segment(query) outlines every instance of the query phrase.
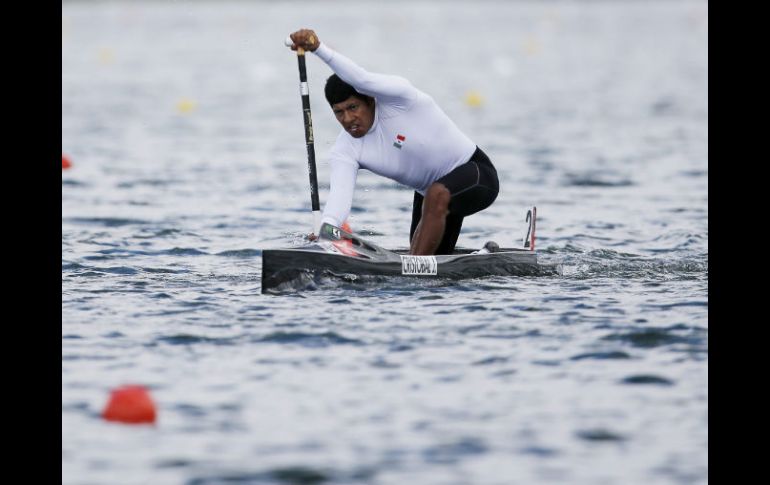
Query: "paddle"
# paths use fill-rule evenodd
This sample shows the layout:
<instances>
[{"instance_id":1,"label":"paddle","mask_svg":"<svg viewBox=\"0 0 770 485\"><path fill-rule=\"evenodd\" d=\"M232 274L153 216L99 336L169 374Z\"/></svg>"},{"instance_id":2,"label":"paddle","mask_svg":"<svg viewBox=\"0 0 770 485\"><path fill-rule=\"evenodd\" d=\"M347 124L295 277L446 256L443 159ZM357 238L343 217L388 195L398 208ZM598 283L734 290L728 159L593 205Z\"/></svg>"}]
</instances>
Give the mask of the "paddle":
<instances>
[{"instance_id":1,"label":"paddle","mask_svg":"<svg viewBox=\"0 0 770 485\"><path fill-rule=\"evenodd\" d=\"M321 223L321 216L318 192L318 186L315 159L314 143L309 93L306 68L305 53L304 48L298 47L297 51L300 85L300 89L304 119L305 137L307 148L308 165L311 196L311 207L313 215L313 234L319 234ZM286 46L292 46L293 42L290 37L287 37L284 42Z\"/></svg>"}]
</instances>

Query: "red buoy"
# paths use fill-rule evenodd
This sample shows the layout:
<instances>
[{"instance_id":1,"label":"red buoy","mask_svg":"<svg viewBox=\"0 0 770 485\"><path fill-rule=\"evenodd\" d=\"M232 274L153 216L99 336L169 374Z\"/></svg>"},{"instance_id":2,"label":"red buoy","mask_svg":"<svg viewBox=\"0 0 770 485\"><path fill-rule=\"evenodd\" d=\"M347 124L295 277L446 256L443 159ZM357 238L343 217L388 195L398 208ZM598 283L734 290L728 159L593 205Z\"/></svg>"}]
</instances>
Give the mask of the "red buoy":
<instances>
[{"instance_id":1,"label":"red buoy","mask_svg":"<svg viewBox=\"0 0 770 485\"><path fill-rule=\"evenodd\" d=\"M147 423L154 423L156 419L156 408L146 388L142 386L134 385L127 385L116 389L111 392L110 399L101 416L106 420L134 424Z\"/></svg>"},{"instance_id":2,"label":"red buoy","mask_svg":"<svg viewBox=\"0 0 770 485\"><path fill-rule=\"evenodd\" d=\"M63 153L62 156L62 170L67 169L71 167L71 163L69 159Z\"/></svg>"}]
</instances>

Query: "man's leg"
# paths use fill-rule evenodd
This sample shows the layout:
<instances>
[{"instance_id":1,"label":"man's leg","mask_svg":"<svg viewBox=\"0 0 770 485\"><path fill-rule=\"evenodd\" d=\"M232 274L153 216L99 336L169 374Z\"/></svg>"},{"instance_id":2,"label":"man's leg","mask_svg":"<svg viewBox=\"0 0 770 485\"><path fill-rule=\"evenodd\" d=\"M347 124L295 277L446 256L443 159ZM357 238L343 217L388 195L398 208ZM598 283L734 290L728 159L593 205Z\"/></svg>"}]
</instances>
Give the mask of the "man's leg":
<instances>
[{"instance_id":1,"label":"man's leg","mask_svg":"<svg viewBox=\"0 0 770 485\"><path fill-rule=\"evenodd\" d=\"M496 170L484 152L479 147L468 162L458 167L430 186L424 198L415 192L412 221L410 233L410 253L418 255L431 254L451 254L457 241L464 218L488 207L496 198L500 189Z\"/></svg>"},{"instance_id":2,"label":"man's leg","mask_svg":"<svg viewBox=\"0 0 770 485\"><path fill-rule=\"evenodd\" d=\"M451 198L451 194L448 188L441 183L435 182L427 189L422 205L422 212L420 221L417 226L411 241L410 254L417 255L434 255L443 238L446 224L446 218L449 212L449 203Z\"/></svg>"},{"instance_id":3,"label":"man's leg","mask_svg":"<svg viewBox=\"0 0 770 485\"><path fill-rule=\"evenodd\" d=\"M422 195L415 191L414 193L412 217L410 230L409 235L409 239L410 247L412 241L418 225L421 219L422 213L422 203L424 199Z\"/></svg>"},{"instance_id":4,"label":"man's leg","mask_svg":"<svg viewBox=\"0 0 770 485\"><path fill-rule=\"evenodd\" d=\"M464 217L450 213L446 216L444 235L436 251L436 254L452 254L461 230ZM424 198L417 192L414 193L413 209L409 240L411 245L413 238L422 216L422 205Z\"/></svg>"},{"instance_id":5,"label":"man's leg","mask_svg":"<svg viewBox=\"0 0 770 485\"><path fill-rule=\"evenodd\" d=\"M453 254L462 226L464 217L454 214L450 212L446 217L444 234L442 240L437 249L435 254Z\"/></svg>"}]
</instances>

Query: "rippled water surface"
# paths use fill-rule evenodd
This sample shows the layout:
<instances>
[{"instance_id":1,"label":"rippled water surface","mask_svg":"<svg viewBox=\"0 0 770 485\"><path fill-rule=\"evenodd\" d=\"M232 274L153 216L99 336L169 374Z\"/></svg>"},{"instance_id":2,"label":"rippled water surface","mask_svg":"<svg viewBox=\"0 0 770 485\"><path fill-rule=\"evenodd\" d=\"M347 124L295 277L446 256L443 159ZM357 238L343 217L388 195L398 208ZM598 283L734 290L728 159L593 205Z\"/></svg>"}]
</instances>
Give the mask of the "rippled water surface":
<instances>
[{"instance_id":1,"label":"rippled water surface","mask_svg":"<svg viewBox=\"0 0 770 485\"><path fill-rule=\"evenodd\" d=\"M62 7L62 145L73 166L62 172L62 473L63 483L266 484L700 484L708 482L708 7L706 2L200 2L63 2ZM478 248L490 239L508 247L524 236L526 206L538 206L538 248L541 260L563 264L565 274L555 277L495 277L452 282L323 280L281 295L261 295L261 250L301 244L311 222L296 57L281 44L287 33L299 27L314 27L322 39L370 70L403 75L432 95L461 128L490 155L500 174L501 193L493 207L467 219L458 244ZM362 171L359 178L350 225L383 247L406 247L413 194L389 181ZM321 94L330 70L312 55L308 63L322 204L329 189L326 156L339 128ZM148 386L159 410L156 425L127 426L99 418L111 389L130 382Z\"/></svg>"}]
</instances>

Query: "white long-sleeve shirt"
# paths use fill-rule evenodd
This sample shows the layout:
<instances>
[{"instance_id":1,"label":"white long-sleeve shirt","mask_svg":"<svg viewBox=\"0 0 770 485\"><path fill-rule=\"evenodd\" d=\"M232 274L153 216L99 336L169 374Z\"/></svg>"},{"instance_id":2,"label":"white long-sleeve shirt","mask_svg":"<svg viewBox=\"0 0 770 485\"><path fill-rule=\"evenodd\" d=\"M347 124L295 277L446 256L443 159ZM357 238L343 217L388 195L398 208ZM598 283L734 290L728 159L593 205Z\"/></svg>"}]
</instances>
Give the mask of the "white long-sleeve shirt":
<instances>
[{"instance_id":1,"label":"white long-sleeve shirt","mask_svg":"<svg viewBox=\"0 0 770 485\"><path fill-rule=\"evenodd\" d=\"M398 76L370 73L322 43L314 52L343 80L361 93L375 98L374 124L362 138L355 138L342 129L329 155L330 171L330 192L321 220L339 227L344 223L350 212L358 169L364 168L412 188L423 195L431 184L471 158L477 146L449 118L429 95L417 89L407 80Z\"/></svg>"}]
</instances>

